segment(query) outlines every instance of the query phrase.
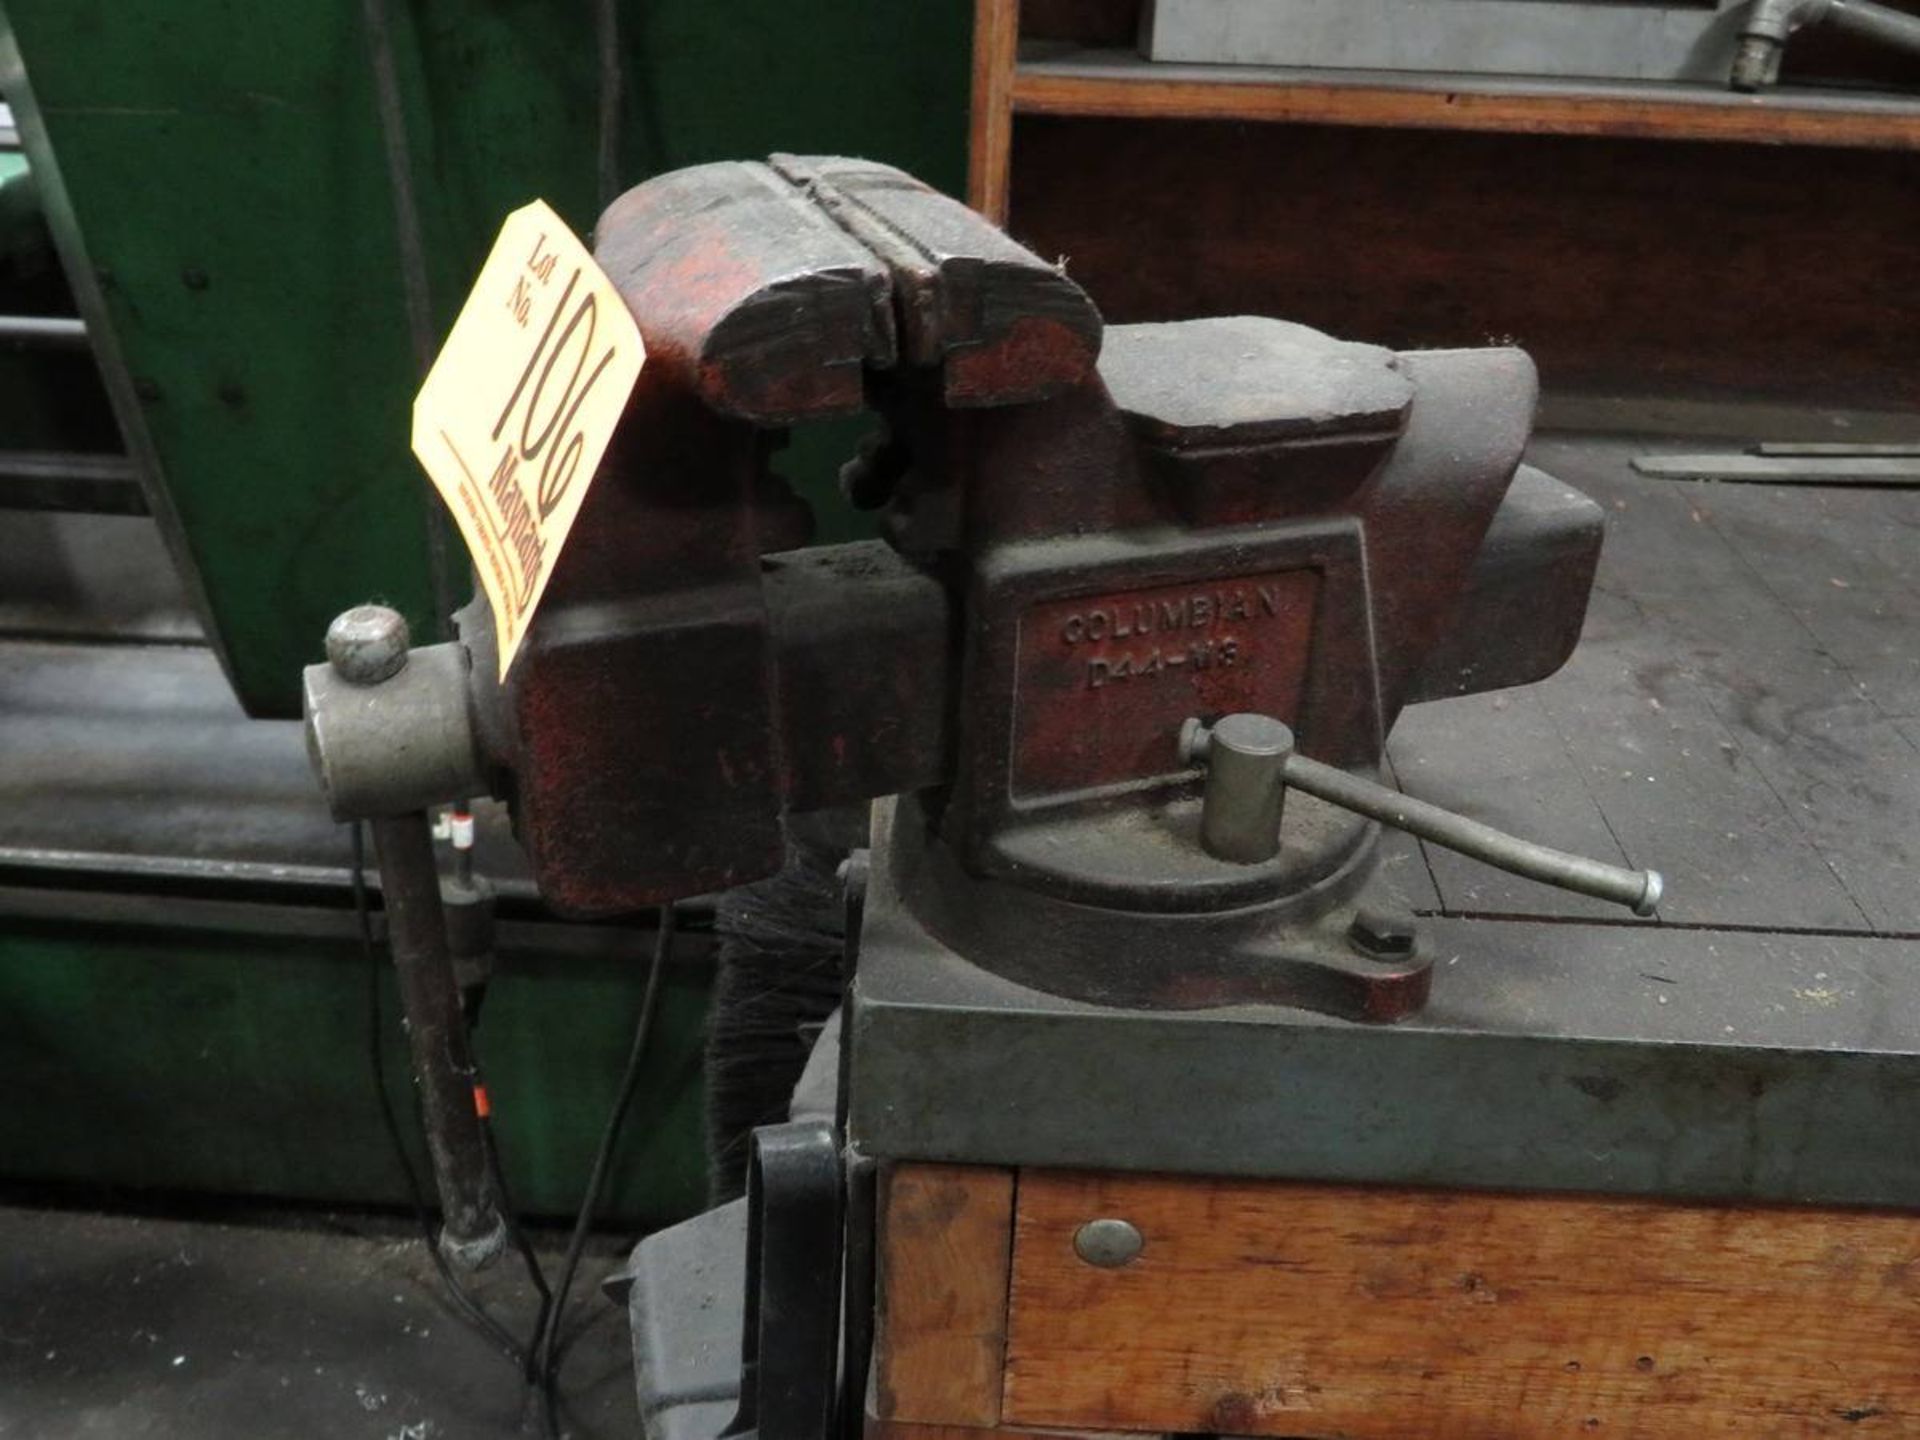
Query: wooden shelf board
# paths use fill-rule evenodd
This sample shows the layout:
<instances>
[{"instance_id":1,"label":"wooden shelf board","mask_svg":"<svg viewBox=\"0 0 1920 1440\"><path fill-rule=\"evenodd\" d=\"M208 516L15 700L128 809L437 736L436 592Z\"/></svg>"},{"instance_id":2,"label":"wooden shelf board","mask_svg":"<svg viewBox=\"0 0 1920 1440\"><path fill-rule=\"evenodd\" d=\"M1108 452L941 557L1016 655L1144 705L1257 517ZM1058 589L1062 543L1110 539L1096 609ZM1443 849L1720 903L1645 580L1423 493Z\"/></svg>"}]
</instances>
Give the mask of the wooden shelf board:
<instances>
[{"instance_id":1,"label":"wooden shelf board","mask_svg":"<svg viewBox=\"0 0 1920 1440\"><path fill-rule=\"evenodd\" d=\"M1036 44L1023 47L1011 90L1015 114L1123 118L1226 120L1920 150L1920 97L1784 89L1753 97L1702 85L1613 81L1572 82L1518 77L1155 63L1122 49L1089 49Z\"/></svg>"}]
</instances>

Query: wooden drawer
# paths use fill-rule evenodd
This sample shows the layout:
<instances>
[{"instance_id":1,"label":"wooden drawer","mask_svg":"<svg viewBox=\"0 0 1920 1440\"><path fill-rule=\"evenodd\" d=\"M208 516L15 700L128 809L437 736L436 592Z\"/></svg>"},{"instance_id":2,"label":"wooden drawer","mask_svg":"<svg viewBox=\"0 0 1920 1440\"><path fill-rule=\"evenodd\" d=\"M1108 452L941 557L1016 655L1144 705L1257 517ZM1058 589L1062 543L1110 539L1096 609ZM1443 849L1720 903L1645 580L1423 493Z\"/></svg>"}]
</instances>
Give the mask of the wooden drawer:
<instances>
[{"instance_id":1,"label":"wooden drawer","mask_svg":"<svg viewBox=\"0 0 1920 1440\"><path fill-rule=\"evenodd\" d=\"M901 1166L892 1174L882 1237L881 1339L875 1362L877 1420L1006 1430L1196 1432L1353 1440L1533 1440L1537 1437L1851 1436L1920 1434L1920 1221L1906 1213L1714 1206L1600 1198L1391 1190L1163 1177ZM1103 1216L1129 1220L1145 1239L1137 1259L1107 1270L1081 1260L1072 1243L1081 1224Z\"/></svg>"}]
</instances>

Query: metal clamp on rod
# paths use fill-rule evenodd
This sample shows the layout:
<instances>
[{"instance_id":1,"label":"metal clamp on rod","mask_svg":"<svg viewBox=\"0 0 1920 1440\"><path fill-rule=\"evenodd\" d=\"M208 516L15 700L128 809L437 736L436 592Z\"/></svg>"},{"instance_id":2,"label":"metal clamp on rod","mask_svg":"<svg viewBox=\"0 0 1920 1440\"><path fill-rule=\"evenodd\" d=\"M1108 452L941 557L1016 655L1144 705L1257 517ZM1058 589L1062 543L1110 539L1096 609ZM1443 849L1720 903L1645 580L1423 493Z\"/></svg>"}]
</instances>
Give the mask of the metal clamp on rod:
<instances>
[{"instance_id":1,"label":"metal clamp on rod","mask_svg":"<svg viewBox=\"0 0 1920 1440\"><path fill-rule=\"evenodd\" d=\"M1186 721L1180 736L1180 759L1208 770L1202 815L1202 845L1214 857L1239 863L1259 863L1277 854L1286 787L1291 785L1321 799L1514 874L1629 907L1638 916L1654 915L1665 883L1657 870L1630 870L1534 843L1295 753L1292 730L1269 716L1235 713L1209 727L1197 718Z\"/></svg>"},{"instance_id":2,"label":"metal clamp on rod","mask_svg":"<svg viewBox=\"0 0 1920 1440\"><path fill-rule=\"evenodd\" d=\"M397 812L376 807L372 822L389 933L429 1155L442 1209L441 1249L447 1258L468 1268L482 1267L502 1251L509 1239L477 1098L477 1076L449 943L441 886L427 813L410 797L397 802ZM365 702L410 669L410 643L405 619L385 606L361 606L337 616L327 633L328 675L362 699L361 710L380 708Z\"/></svg>"}]
</instances>

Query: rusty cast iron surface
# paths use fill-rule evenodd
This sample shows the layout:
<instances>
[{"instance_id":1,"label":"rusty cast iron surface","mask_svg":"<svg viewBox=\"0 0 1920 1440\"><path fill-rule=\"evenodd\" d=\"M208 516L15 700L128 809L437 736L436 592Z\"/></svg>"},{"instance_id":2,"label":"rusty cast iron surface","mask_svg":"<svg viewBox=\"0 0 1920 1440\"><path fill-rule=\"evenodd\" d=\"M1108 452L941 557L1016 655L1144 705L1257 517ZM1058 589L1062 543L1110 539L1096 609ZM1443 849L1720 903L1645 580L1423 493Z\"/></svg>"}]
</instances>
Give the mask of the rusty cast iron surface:
<instances>
[{"instance_id":1,"label":"rusty cast iron surface","mask_svg":"<svg viewBox=\"0 0 1920 1440\"><path fill-rule=\"evenodd\" d=\"M1398 354L1259 316L1107 328L1078 285L968 210L899 172L853 159L781 156L682 170L636 187L602 217L596 253L638 317L651 357L505 691L491 687L486 615L469 610L477 728L548 897L574 912L608 913L751 880L779 865L781 815L903 792L919 868L900 893L987 963L1072 993L1173 1005L1220 1003L1246 991L1389 1019L1425 997L1426 955L1383 967L1339 939L1368 886L1376 828L1341 811L1292 806L1280 857L1252 867L1212 860L1194 842L1199 775L1176 751L1182 721L1243 710L1273 715L1294 728L1302 755L1364 774L1378 770L1386 735L1406 703L1532 681L1557 669L1577 637L1601 537L1599 509L1537 471L1516 472L1536 402L1533 365L1514 348ZM848 476L859 501L884 509L885 541L803 551L807 515L768 465L786 426L865 409L884 430ZM1041 931L1101 931L1087 916L1124 918L1144 960L1125 981L1085 942L1019 945L997 918L1055 905Z\"/></svg>"}]
</instances>

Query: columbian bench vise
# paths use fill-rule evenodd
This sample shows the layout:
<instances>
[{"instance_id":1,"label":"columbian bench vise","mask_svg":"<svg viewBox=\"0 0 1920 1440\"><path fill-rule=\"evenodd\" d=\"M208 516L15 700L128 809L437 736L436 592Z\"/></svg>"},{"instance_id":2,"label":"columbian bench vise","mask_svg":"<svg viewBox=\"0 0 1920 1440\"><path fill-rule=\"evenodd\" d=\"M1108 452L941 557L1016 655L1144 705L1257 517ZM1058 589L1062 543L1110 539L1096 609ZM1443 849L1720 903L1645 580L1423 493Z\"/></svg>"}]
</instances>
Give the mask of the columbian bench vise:
<instances>
[{"instance_id":1,"label":"columbian bench vise","mask_svg":"<svg viewBox=\"0 0 1920 1440\"><path fill-rule=\"evenodd\" d=\"M367 616L348 612L306 682L309 740L336 815L393 819L474 794L504 797L545 898L580 916L628 911L744 883L780 869L786 817L874 801L871 851L849 867L851 975L837 1120L825 1137L759 1132L751 1244L771 1247L785 1216L816 1217L791 1254L833 1247L834 1265L795 1268L755 1248L745 1355L763 1393L784 1364L784 1422L744 1394L733 1426L817 1436L819 1417L893 1405L883 1365L870 1401L862 1368L886 1316L888 1250L910 1234L912 1180L893 1209L873 1179L881 1164L960 1161L990 1187L1020 1165L1247 1175L1395 1175L1384 1117L1335 1158L1272 1123L1305 1102L1274 1087L1322 1054L1349 1077L1325 1090L1351 1113L1382 1074L1445 1103L1443 1050L1403 1067L1361 1039L1417 1030L1436 959L1380 872L1382 833L1395 828L1650 913L1660 879L1530 845L1381 785L1385 738L1406 705L1541 680L1562 665L1579 636L1602 537L1600 508L1521 460L1537 399L1533 365L1515 348L1400 353L1256 316L1109 326L1073 280L963 207L896 170L851 159L783 156L668 173L628 192L600 220L595 255L636 316L649 356L525 642L503 684L485 604L464 610L455 642L366 656ZM878 427L840 477L849 501L878 513L882 539L807 548L809 512L773 467L793 427L865 412ZM791 1175L840 1176L848 1212L778 1201ZM1126 1264L1124 1232L1090 1234L1087 1265ZM819 1314L807 1363L793 1362L795 1315ZM903 1227L876 1240L877 1212Z\"/></svg>"},{"instance_id":2,"label":"columbian bench vise","mask_svg":"<svg viewBox=\"0 0 1920 1440\"><path fill-rule=\"evenodd\" d=\"M712 164L664 176L628 192L601 220L595 254L637 316L650 356L521 656L497 687L490 621L481 605L462 614L460 636L370 688L317 665L306 677L314 754L337 813L367 816L489 791L506 796L544 896L566 912L606 914L736 885L780 866L782 815L898 795L883 851L912 913L982 966L1040 988L1106 1002L1182 1008L1258 1000L1386 1021L1421 1005L1431 970L1413 931L1368 896L1382 821L1650 912L1659 878L1536 851L1376 785L1386 735L1405 704L1539 680L1560 666L1579 634L1602 531L1599 507L1520 461L1536 398L1533 366L1513 348L1398 354L1271 319L1240 317L1109 327L1073 281L960 205L886 166L779 155L766 164ZM806 509L770 466L791 426L865 411L885 427L842 475L851 499L881 512L884 540L806 549Z\"/></svg>"}]
</instances>

